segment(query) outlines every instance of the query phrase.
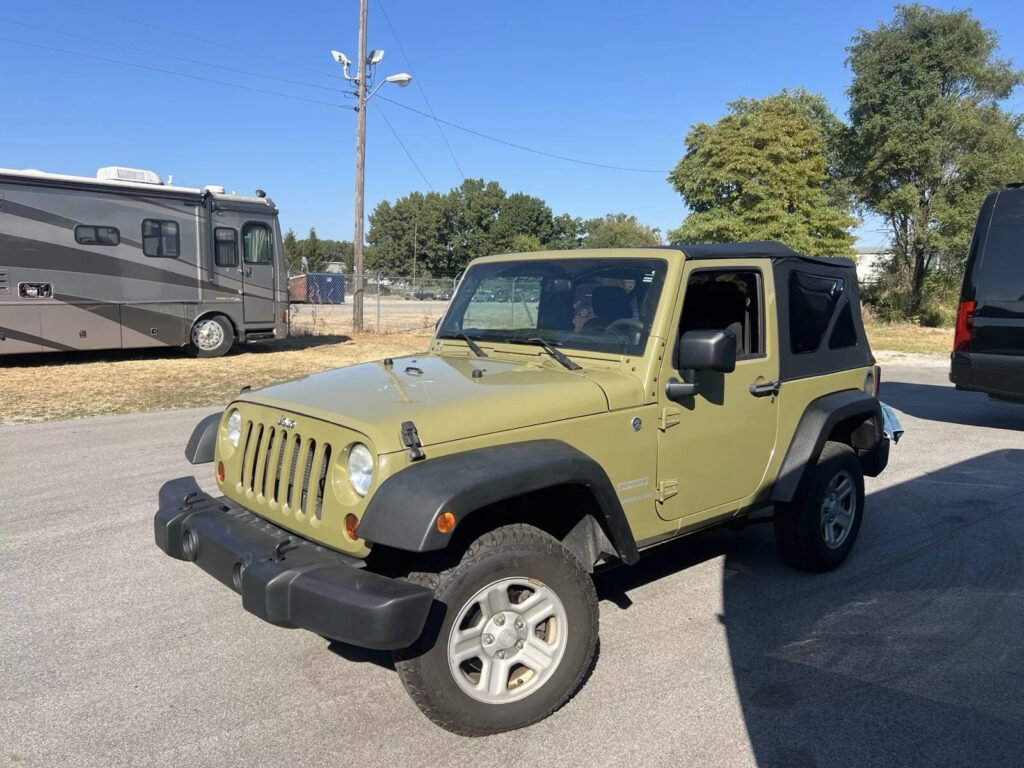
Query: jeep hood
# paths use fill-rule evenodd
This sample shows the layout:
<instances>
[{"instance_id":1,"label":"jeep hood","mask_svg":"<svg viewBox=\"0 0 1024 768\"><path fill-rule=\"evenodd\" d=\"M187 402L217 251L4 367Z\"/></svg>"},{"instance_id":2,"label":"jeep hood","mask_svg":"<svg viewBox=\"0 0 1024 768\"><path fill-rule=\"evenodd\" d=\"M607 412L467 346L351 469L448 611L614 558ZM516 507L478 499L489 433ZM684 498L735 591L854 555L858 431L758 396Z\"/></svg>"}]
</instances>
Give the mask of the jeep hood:
<instances>
[{"instance_id":1,"label":"jeep hood","mask_svg":"<svg viewBox=\"0 0 1024 768\"><path fill-rule=\"evenodd\" d=\"M254 392L247 392L238 399L280 409L283 413L297 413L344 426L366 434L380 453L402 450L401 422L414 421L423 446L604 412L609 409L604 390L583 371L559 370L548 364L508 362L495 358L468 358L427 354L396 358L390 366L381 361L358 364L316 374Z\"/></svg>"}]
</instances>

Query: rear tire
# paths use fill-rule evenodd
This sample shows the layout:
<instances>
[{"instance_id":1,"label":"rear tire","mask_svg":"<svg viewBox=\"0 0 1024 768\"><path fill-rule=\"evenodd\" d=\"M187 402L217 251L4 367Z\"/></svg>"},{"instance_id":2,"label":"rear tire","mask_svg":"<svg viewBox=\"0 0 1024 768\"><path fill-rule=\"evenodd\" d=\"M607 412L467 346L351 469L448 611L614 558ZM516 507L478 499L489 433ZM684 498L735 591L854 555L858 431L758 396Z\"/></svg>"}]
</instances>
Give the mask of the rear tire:
<instances>
[{"instance_id":1,"label":"rear tire","mask_svg":"<svg viewBox=\"0 0 1024 768\"><path fill-rule=\"evenodd\" d=\"M863 517L864 495L863 471L859 460L850 446L835 442L826 442L813 474L802 496L790 503L777 505L774 521L775 536L784 559L794 567L811 572L826 572L834 569L843 563L854 545Z\"/></svg>"},{"instance_id":2,"label":"rear tire","mask_svg":"<svg viewBox=\"0 0 1024 768\"><path fill-rule=\"evenodd\" d=\"M190 331L188 349L189 353L198 358L211 358L224 356L231 348L235 339L233 327L226 317L218 314L201 318L194 323Z\"/></svg>"},{"instance_id":3,"label":"rear tire","mask_svg":"<svg viewBox=\"0 0 1024 768\"><path fill-rule=\"evenodd\" d=\"M427 717L449 731L470 737L518 729L548 717L574 694L594 660L598 633L598 605L593 580L580 563L558 540L531 526L516 523L484 534L472 543L457 564L437 573L411 573L409 579L435 589L435 608L417 645L395 654L396 669L409 695Z\"/></svg>"}]
</instances>

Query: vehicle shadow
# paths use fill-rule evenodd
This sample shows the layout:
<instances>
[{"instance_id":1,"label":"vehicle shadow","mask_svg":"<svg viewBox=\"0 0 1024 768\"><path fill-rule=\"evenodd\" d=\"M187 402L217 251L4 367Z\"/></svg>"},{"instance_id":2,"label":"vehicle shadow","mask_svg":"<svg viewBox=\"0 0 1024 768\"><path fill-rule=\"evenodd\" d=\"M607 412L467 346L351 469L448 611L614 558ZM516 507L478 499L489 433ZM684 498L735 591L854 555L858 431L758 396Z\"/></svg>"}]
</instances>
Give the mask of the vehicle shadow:
<instances>
[{"instance_id":1,"label":"vehicle shadow","mask_svg":"<svg viewBox=\"0 0 1024 768\"><path fill-rule=\"evenodd\" d=\"M795 571L780 562L770 526L754 525L738 536L720 528L663 547L636 566L604 572L599 579L602 595L620 604L622 592L709 558L723 555L723 617L735 684L754 755L761 766L1020 765L1024 751L1024 450L1002 450L869 494L859 541L848 562L834 573L815 575Z\"/></svg>"},{"instance_id":2,"label":"vehicle shadow","mask_svg":"<svg viewBox=\"0 0 1024 768\"><path fill-rule=\"evenodd\" d=\"M903 413L922 419L973 426L1018 430L1024 430L1024 405L990 400L982 393L958 391L951 385L920 384L897 381L887 381L883 384L881 397L885 402Z\"/></svg>"},{"instance_id":3,"label":"vehicle shadow","mask_svg":"<svg viewBox=\"0 0 1024 768\"><path fill-rule=\"evenodd\" d=\"M191 359L187 351L179 347L156 347L140 349L86 350L66 352L49 352L0 356L0 367L38 368L108 362L184 359ZM351 337L344 334L329 333L320 335L298 335L279 340L255 343L249 345L237 344L226 354L225 358L238 357L251 354L261 354L286 351L298 351L350 341Z\"/></svg>"}]
</instances>

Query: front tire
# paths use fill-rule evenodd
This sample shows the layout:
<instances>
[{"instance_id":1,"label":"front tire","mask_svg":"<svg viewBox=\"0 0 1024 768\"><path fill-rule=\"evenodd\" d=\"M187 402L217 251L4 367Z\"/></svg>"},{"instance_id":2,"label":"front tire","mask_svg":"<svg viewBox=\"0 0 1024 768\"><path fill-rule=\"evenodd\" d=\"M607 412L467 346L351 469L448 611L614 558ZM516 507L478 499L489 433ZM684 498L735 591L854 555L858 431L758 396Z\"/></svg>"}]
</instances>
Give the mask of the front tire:
<instances>
[{"instance_id":1,"label":"front tire","mask_svg":"<svg viewBox=\"0 0 1024 768\"><path fill-rule=\"evenodd\" d=\"M776 539L784 559L798 569L814 572L825 572L835 569L845 561L855 542L863 518L864 496L863 471L859 460L850 446L835 442L827 442L817 463L813 476L801 497L791 503L777 505L774 526Z\"/></svg>"},{"instance_id":2,"label":"front tire","mask_svg":"<svg viewBox=\"0 0 1024 768\"><path fill-rule=\"evenodd\" d=\"M229 351L235 340L233 327L226 317L219 314L198 319L193 325L189 337L188 351L194 356L200 358L208 358L221 357Z\"/></svg>"},{"instance_id":3,"label":"front tire","mask_svg":"<svg viewBox=\"0 0 1024 768\"><path fill-rule=\"evenodd\" d=\"M521 728L547 717L572 697L594 660L598 633L598 604L593 581L576 557L551 536L531 526L515 524L486 533L473 542L456 565L436 573L413 573L408 578L434 588L437 607L417 645L395 654L396 669L409 695L425 715L441 727L461 735L478 736Z\"/></svg>"}]
</instances>

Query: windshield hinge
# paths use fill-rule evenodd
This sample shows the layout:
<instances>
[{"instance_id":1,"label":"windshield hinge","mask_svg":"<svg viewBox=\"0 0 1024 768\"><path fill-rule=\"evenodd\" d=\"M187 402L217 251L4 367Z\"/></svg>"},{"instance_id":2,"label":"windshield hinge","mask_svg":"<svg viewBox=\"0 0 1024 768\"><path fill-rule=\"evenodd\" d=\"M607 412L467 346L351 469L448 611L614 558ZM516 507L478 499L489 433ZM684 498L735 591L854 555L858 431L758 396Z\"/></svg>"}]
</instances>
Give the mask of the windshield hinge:
<instances>
[{"instance_id":1,"label":"windshield hinge","mask_svg":"<svg viewBox=\"0 0 1024 768\"><path fill-rule=\"evenodd\" d=\"M680 408L672 406L668 406L662 408L659 418L658 426L660 431L666 431L671 427L680 423Z\"/></svg>"},{"instance_id":2,"label":"windshield hinge","mask_svg":"<svg viewBox=\"0 0 1024 768\"><path fill-rule=\"evenodd\" d=\"M414 422L410 421L406 421L401 424L401 438L403 445L409 449L408 454L409 460L413 462L427 458L422 449L422 445Z\"/></svg>"},{"instance_id":3,"label":"windshield hinge","mask_svg":"<svg viewBox=\"0 0 1024 768\"><path fill-rule=\"evenodd\" d=\"M674 479L660 480L657 485L657 492L656 497L658 502L664 502L678 493L678 481Z\"/></svg>"}]
</instances>

